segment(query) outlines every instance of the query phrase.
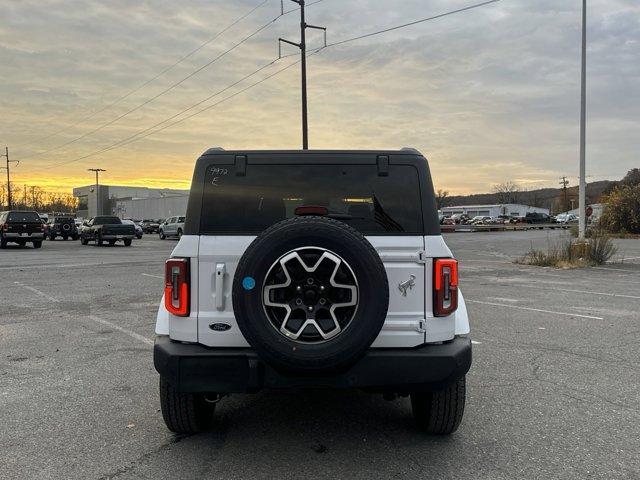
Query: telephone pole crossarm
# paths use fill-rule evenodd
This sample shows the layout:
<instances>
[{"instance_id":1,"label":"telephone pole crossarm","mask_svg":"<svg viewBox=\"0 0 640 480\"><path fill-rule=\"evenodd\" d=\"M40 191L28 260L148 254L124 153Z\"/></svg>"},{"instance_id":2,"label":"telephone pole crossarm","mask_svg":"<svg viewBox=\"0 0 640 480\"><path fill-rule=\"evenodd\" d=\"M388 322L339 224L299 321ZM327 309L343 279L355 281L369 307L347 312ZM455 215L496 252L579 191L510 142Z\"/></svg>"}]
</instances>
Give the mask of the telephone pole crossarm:
<instances>
[{"instance_id":1,"label":"telephone pole crossarm","mask_svg":"<svg viewBox=\"0 0 640 480\"><path fill-rule=\"evenodd\" d=\"M300 6L300 42L298 43L281 38L278 39L278 59L282 58L282 53L281 46L283 42L299 48L301 52L301 74L302 126L302 146L303 150L308 150L308 132L307 109L307 86L306 63L306 28L323 30L324 34L324 48L327 44L326 27L311 25L307 24L305 18L305 0L290 0ZM281 0L281 9L283 15L284 13L284 1Z\"/></svg>"}]
</instances>

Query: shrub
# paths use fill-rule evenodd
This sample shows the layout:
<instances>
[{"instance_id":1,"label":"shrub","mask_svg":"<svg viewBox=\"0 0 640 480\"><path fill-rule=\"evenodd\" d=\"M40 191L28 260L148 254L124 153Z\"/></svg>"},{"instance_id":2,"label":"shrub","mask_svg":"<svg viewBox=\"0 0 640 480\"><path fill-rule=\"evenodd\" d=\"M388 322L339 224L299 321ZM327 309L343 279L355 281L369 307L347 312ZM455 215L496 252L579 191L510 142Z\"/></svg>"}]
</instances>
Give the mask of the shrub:
<instances>
[{"instance_id":1,"label":"shrub","mask_svg":"<svg viewBox=\"0 0 640 480\"><path fill-rule=\"evenodd\" d=\"M625 185L617 188L605 198L606 205L599 222L600 227L612 233L640 233L640 185L631 186Z\"/></svg>"},{"instance_id":2,"label":"shrub","mask_svg":"<svg viewBox=\"0 0 640 480\"><path fill-rule=\"evenodd\" d=\"M617 250L610 237L599 230L593 230L589 240L585 247L581 248L580 244L574 244L570 237L566 237L557 242L548 244L547 251L532 249L520 259L516 260L516 263L548 267L553 267L566 268L599 265L604 264L614 256Z\"/></svg>"}]
</instances>

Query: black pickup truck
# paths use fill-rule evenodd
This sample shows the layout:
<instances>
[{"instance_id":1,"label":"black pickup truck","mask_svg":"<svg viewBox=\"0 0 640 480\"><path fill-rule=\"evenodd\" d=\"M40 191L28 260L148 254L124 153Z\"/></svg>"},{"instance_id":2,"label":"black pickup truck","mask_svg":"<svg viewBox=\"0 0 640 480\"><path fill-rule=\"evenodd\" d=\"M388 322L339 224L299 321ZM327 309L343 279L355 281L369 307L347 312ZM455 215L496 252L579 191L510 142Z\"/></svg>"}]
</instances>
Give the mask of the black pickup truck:
<instances>
[{"instance_id":1,"label":"black pickup truck","mask_svg":"<svg viewBox=\"0 0 640 480\"><path fill-rule=\"evenodd\" d=\"M131 246L135 233L135 226L130 224L123 224L120 218L115 216L97 216L85 222L84 222L80 230L80 240L82 245L86 245L91 241L95 241L96 245L101 246L105 241L110 245L114 245L117 241L122 240L125 246Z\"/></svg>"},{"instance_id":2,"label":"black pickup truck","mask_svg":"<svg viewBox=\"0 0 640 480\"><path fill-rule=\"evenodd\" d=\"M0 248L5 248L8 242L12 242L24 247L30 241L34 248L41 248L44 235L44 226L40 217L36 211L6 211L0 213Z\"/></svg>"}]
</instances>

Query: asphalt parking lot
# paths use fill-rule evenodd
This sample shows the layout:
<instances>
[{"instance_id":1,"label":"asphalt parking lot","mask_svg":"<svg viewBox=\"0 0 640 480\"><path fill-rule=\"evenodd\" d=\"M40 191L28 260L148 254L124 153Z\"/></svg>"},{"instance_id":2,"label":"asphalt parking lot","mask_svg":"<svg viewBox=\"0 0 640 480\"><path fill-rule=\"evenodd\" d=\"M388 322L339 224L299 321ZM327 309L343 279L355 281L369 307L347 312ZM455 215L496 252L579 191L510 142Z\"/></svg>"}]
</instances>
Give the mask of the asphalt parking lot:
<instances>
[{"instance_id":1,"label":"asphalt parking lot","mask_svg":"<svg viewBox=\"0 0 640 480\"><path fill-rule=\"evenodd\" d=\"M174 436L166 429L161 418L152 353L155 314L162 291L162 264L176 242L147 237L129 247L83 247L77 242L46 242L41 250L9 248L0 252L0 477L8 479L269 478L454 478L458 479L569 478L640 478L640 240L617 240L623 262L600 268L561 270L516 265L511 260L566 233L531 231L447 234L445 239L461 263L462 287L472 319L475 360L468 378L467 409L460 430L449 438L426 437L413 429L409 400L390 401L358 392L270 392L226 398L218 406L216 432L187 437Z\"/></svg>"}]
</instances>

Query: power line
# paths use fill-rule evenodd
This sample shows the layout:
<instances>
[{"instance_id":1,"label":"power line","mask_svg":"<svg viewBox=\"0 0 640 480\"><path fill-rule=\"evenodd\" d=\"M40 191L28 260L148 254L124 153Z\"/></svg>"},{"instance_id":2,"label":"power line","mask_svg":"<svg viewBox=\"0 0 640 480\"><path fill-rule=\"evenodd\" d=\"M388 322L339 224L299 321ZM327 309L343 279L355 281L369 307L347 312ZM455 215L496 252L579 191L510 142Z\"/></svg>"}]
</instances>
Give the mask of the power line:
<instances>
[{"instance_id":1,"label":"power line","mask_svg":"<svg viewBox=\"0 0 640 480\"><path fill-rule=\"evenodd\" d=\"M148 85L170 71L181 63L189 58L222 35L227 31L245 19L269 1L270 0L263 0L263 1L228 25L213 36L202 43L197 47L186 54L154 76L136 87L130 90L112 102L78 121L70 126L66 126L61 129L33 141L17 144L20 146L29 143L33 143L40 142L64 132L65 131L83 123L101 113L120 103L120 102Z\"/></svg>"},{"instance_id":2,"label":"power line","mask_svg":"<svg viewBox=\"0 0 640 480\"><path fill-rule=\"evenodd\" d=\"M490 4L499 2L501 0L490 0L465 7L440 14L434 16L428 17L392 27L377 31L368 33L344 40L328 44L326 47L327 48L347 43L365 38L400 29L451 15L478 8Z\"/></svg>"},{"instance_id":3,"label":"power line","mask_svg":"<svg viewBox=\"0 0 640 480\"><path fill-rule=\"evenodd\" d=\"M205 99L160 122L137 133L101 149L79 157L43 168L48 169L76 162L121 147L142 139L176 125L201 113L217 106L264 82L301 62L298 60L253 83L213 104L207 106L187 116L177 120L154 131L149 131L158 126L188 111L238 84L273 64L277 61L277 59L266 64L225 88L211 95ZM318 52L313 52L309 56Z\"/></svg>"},{"instance_id":4,"label":"power line","mask_svg":"<svg viewBox=\"0 0 640 480\"><path fill-rule=\"evenodd\" d=\"M67 161L61 162L46 168L51 168L79 161L129 144L147 137L171 127L195 116L233 98L287 70L301 61L300 59L282 68L258 81L253 83L215 103L207 106L187 116L153 131L148 131L164 123L201 104L221 93L238 84L244 80L273 64L281 58L279 58L268 63L248 75L219 91L169 118L164 120L125 139L121 140L101 149L79 157ZM500 1L501 0L492 0L484 2L430 17L410 22L405 24L331 43L316 49L307 54L307 58L331 47L347 43L371 36L433 20L479 7ZM292 56L297 56L298 54L281 56L283 59ZM148 132L143 135L139 135L144 132Z\"/></svg>"},{"instance_id":5,"label":"power line","mask_svg":"<svg viewBox=\"0 0 640 480\"><path fill-rule=\"evenodd\" d=\"M172 90L211 65L274 23L284 14L280 14L251 33L243 38L238 42L211 60L190 73L190 74L175 82L165 89L113 119L67 142L53 147L33 155L22 157L19 159L32 158L36 158L74 143L87 137L113 124L157 99Z\"/></svg>"}]
</instances>

